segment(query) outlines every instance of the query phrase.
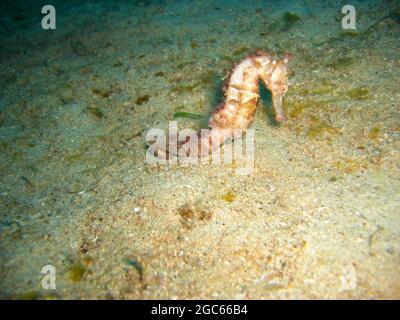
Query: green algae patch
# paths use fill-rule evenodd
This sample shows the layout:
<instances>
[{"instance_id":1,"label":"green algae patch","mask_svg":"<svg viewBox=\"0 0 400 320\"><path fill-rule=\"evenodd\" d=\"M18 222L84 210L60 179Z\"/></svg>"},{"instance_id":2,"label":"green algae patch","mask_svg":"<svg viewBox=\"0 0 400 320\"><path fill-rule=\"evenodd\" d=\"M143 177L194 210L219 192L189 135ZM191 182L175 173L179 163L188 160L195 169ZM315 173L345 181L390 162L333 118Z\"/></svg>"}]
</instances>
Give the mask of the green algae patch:
<instances>
[{"instance_id":1,"label":"green algae patch","mask_svg":"<svg viewBox=\"0 0 400 320\"><path fill-rule=\"evenodd\" d=\"M175 114L174 112L173 118L175 119L179 118L183 118L195 120L202 120L206 119L206 115L197 113L185 112L176 112Z\"/></svg>"},{"instance_id":2,"label":"green algae patch","mask_svg":"<svg viewBox=\"0 0 400 320\"><path fill-rule=\"evenodd\" d=\"M285 12L282 17L283 25L282 31L287 31L291 29L297 22L301 21L301 17L297 14L292 12Z\"/></svg>"},{"instance_id":3,"label":"green algae patch","mask_svg":"<svg viewBox=\"0 0 400 320\"><path fill-rule=\"evenodd\" d=\"M66 156L65 159L69 164L74 163L82 161L85 161L85 157L84 153L78 152L77 153L71 154Z\"/></svg>"},{"instance_id":4,"label":"green algae patch","mask_svg":"<svg viewBox=\"0 0 400 320\"><path fill-rule=\"evenodd\" d=\"M140 96L135 100L135 104L137 105L141 105L146 102L148 102L148 101L150 97L150 96L146 94L141 96Z\"/></svg>"},{"instance_id":5,"label":"green algae patch","mask_svg":"<svg viewBox=\"0 0 400 320\"><path fill-rule=\"evenodd\" d=\"M307 135L310 138L316 138L323 135L323 134L327 134L329 135L338 133L338 132L337 128L335 128L326 123L322 122L313 124L308 128Z\"/></svg>"},{"instance_id":6,"label":"green algae patch","mask_svg":"<svg viewBox=\"0 0 400 320\"><path fill-rule=\"evenodd\" d=\"M300 87L295 87L290 91L305 98L310 95L319 95L334 94L337 90L337 86L325 80L323 80L316 83L311 83L306 85L298 86Z\"/></svg>"},{"instance_id":7,"label":"green algae patch","mask_svg":"<svg viewBox=\"0 0 400 320\"><path fill-rule=\"evenodd\" d=\"M76 282L82 281L81 280L87 269L86 268L82 263L78 262L76 262L71 266L67 272L68 277L71 281Z\"/></svg>"},{"instance_id":8,"label":"green algae patch","mask_svg":"<svg viewBox=\"0 0 400 320\"><path fill-rule=\"evenodd\" d=\"M315 43L312 45L319 47L327 44L328 45L333 45L338 42L342 42L346 40L347 39L352 39L357 37L363 34L353 30L346 30L341 32L336 36L331 37L326 40L321 42Z\"/></svg>"},{"instance_id":9,"label":"green algae patch","mask_svg":"<svg viewBox=\"0 0 400 320\"><path fill-rule=\"evenodd\" d=\"M330 93L332 93L334 89L333 85L324 83L323 84L315 86L310 89L310 93L312 94L319 95Z\"/></svg>"},{"instance_id":10,"label":"green algae patch","mask_svg":"<svg viewBox=\"0 0 400 320\"><path fill-rule=\"evenodd\" d=\"M29 292L22 293L22 294L15 297L17 301L18 300L59 300L60 298L58 295L50 293L43 293L39 291L27 291Z\"/></svg>"},{"instance_id":11,"label":"green algae patch","mask_svg":"<svg viewBox=\"0 0 400 320\"><path fill-rule=\"evenodd\" d=\"M376 31L377 27L383 22L387 20L391 20L398 24L400 24L400 8L396 8L396 9L392 11L387 15L381 18L371 25L368 29L363 32L363 35L367 36L367 37Z\"/></svg>"},{"instance_id":12,"label":"green algae patch","mask_svg":"<svg viewBox=\"0 0 400 320\"><path fill-rule=\"evenodd\" d=\"M391 19L397 23L398 24L400 24L400 7L396 9L392 11L391 11L387 17L387 18Z\"/></svg>"},{"instance_id":13,"label":"green algae patch","mask_svg":"<svg viewBox=\"0 0 400 320\"><path fill-rule=\"evenodd\" d=\"M336 70L340 69L344 69L349 67L353 65L354 61L354 59L350 57L340 57L327 64L326 66Z\"/></svg>"},{"instance_id":14,"label":"green algae patch","mask_svg":"<svg viewBox=\"0 0 400 320\"><path fill-rule=\"evenodd\" d=\"M198 82L194 82L192 83L186 83L178 85L176 85L171 88L171 92L177 93L181 94L179 93L191 92L201 84Z\"/></svg>"},{"instance_id":15,"label":"green algae patch","mask_svg":"<svg viewBox=\"0 0 400 320\"><path fill-rule=\"evenodd\" d=\"M190 61L187 60L185 61L180 62L177 66L177 69L181 69L187 66L188 65L190 65L194 62ZM177 61L179 61L178 59Z\"/></svg>"},{"instance_id":16,"label":"green algae patch","mask_svg":"<svg viewBox=\"0 0 400 320\"><path fill-rule=\"evenodd\" d=\"M208 70L202 73L198 76L198 80L200 85L209 85L214 84L215 80L218 79L218 75L215 71L211 70Z\"/></svg>"},{"instance_id":17,"label":"green algae patch","mask_svg":"<svg viewBox=\"0 0 400 320\"><path fill-rule=\"evenodd\" d=\"M296 119L300 117L303 114L307 107L307 104L304 102L295 102L287 105L288 113L290 119Z\"/></svg>"},{"instance_id":18,"label":"green algae patch","mask_svg":"<svg viewBox=\"0 0 400 320\"><path fill-rule=\"evenodd\" d=\"M357 100L367 100L369 97L369 89L365 87L357 87L359 88L354 88L347 91L347 95L352 99Z\"/></svg>"},{"instance_id":19,"label":"green algae patch","mask_svg":"<svg viewBox=\"0 0 400 320\"><path fill-rule=\"evenodd\" d=\"M281 18L268 25L261 35L267 35L275 32L288 31L297 23L301 21L301 17L297 14L293 12L285 12L281 17Z\"/></svg>"},{"instance_id":20,"label":"green algae patch","mask_svg":"<svg viewBox=\"0 0 400 320\"><path fill-rule=\"evenodd\" d=\"M325 112L329 110L329 106L330 100L321 100L310 98L299 100L295 100L289 99L285 102L285 106L288 115L290 119L296 119L307 115L308 120L312 123L316 122L318 118L312 115L320 111ZM307 95L320 94L327 92L330 92L331 89L327 87L322 89L316 87L314 92L310 90ZM311 118L309 118L311 114Z\"/></svg>"},{"instance_id":21,"label":"green algae patch","mask_svg":"<svg viewBox=\"0 0 400 320\"><path fill-rule=\"evenodd\" d=\"M333 163L333 167L340 173L343 174L349 174L361 171L368 168L367 162L364 160L355 159L351 158L347 158L349 159L344 159L338 160Z\"/></svg>"},{"instance_id":22,"label":"green algae patch","mask_svg":"<svg viewBox=\"0 0 400 320\"><path fill-rule=\"evenodd\" d=\"M113 93L113 91L108 90L98 89L94 88L96 89L92 89L92 93L99 97L104 98L109 98Z\"/></svg>"},{"instance_id":23,"label":"green algae patch","mask_svg":"<svg viewBox=\"0 0 400 320\"><path fill-rule=\"evenodd\" d=\"M86 110L86 112L100 119L104 117L104 113L103 112L100 108L96 107L87 107Z\"/></svg>"},{"instance_id":24,"label":"green algae patch","mask_svg":"<svg viewBox=\"0 0 400 320\"><path fill-rule=\"evenodd\" d=\"M333 135L335 135L339 133L339 129L334 127L330 124L327 122L322 120L317 117L312 117L310 121L310 124L306 131L307 137L308 137L312 139L324 137L325 138L329 138Z\"/></svg>"},{"instance_id":25,"label":"green algae patch","mask_svg":"<svg viewBox=\"0 0 400 320\"><path fill-rule=\"evenodd\" d=\"M300 16L298 14L291 12L285 12L282 18L284 22L288 24L292 24L296 22L301 20Z\"/></svg>"},{"instance_id":26,"label":"green algae patch","mask_svg":"<svg viewBox=\"0 0 400 320\"><path fill-rule=\"evenodd\" d=\"M309 93L310 95L310 89L307 87L300 87L302 88L298 88L297 91L300 96L304 97L308 95Z\"/></svg>"},{"instance_id":27,"label":"green algae patch","mask_svg":"<svg viewBox=\"0 0 400 320\"><path fill-rule=\"evenodd\" d=\"M230 56L225 54L222 54L221 56L221 60L222 59L228 62L233 62L235 61L235 57Z\"/></svg>"},{"instance_id":28,"label":"green algae patch","mask_svg":"<svg viewBox=\"0 0 400 320\"><path fill-rule=\"evenodd\" d=\"M229 191L227 192L221 196L221 199L226 202L231 203L236 199L236 195L233 191Z\"/></svg>"},{"instance_id":29,"label":"green algae patch","mask_svg":"<svg viewBox=\"0 0 400 320\"><path fill-rule=\"evenodd\" d=\"M29 291L27 292L22 294L17 297L17 300L39 300L41 297L41 293L37 291Z\"/></svg>"},{"instance_id":30,"label":"green algae patch","mask_svg":"<svg viewBox=\"0 0 400 320\"><path fill-rule=\"evenodd\" d=\"M250 48L246 47L247 46L243 46L241 47L240 47L234 50L233 53L236 56L241 55L245 53L249 52Z\"/></svg>"},{"instance_id":31,"label":"green algae patch","mask_svg":"<svg viewBox=\"0 0 400 320\"><path fill-rule=\"evenodd\" d=\"M371 128L368 134L368 138L372 140L374 140L378 138L380 134L380 130L381 131L379 127L374 127L372 128Z\"/></svg>"},{"instance_id":32,"label":"green algae patch","mask_svg":"<svg viewBox=\"0 0 400 320\"><path fill-rule=\"evenodd\" d=\"M138 274L141 282L143 279L144 268L142 264L138 259L134 258L125 258L123 261L125 264L133 268Z\"/></svg>"},{"instance_id":33,"label":"green algae patch","mask_svg":"<svg viewBox=\"0 0 400 320\"><path fill-rule=\"evenodd\" d=\"M356 37L360 35L360 33L354 30L347 30L340 32L339 36L340 35L342 37L352 38Z\"/></svg>"}]
</instances>

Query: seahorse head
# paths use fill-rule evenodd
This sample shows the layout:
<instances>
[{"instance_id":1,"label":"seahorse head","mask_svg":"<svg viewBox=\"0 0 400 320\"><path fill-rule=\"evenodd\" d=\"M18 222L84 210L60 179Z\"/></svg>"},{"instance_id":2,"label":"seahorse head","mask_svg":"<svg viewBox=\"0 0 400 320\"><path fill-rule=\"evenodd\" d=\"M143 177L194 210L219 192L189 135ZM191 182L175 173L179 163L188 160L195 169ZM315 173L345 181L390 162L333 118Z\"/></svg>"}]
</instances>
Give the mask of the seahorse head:
<instances>
[{"instance_id":1,"label":"seahorse head","mask_svg":"<svg viewBox=\"0 0 400 320\"><path fill-rule=\"evenodd\" d=\"M288 66L290 57L288 54L284 54L286 55L281 59L276 61L276 65L275 65L271 75L271 78L269 84L270 88L268 88L272 91L275 90L279 90L282 95L288 90L288 78L289 68Z\"/></svg>"},{"instance_id":2,"label":"seahorse head","mask_svg":"<svg viewBox=\"0 0 400 320\"><path fill-rule=\"evenodd\" d=\"M259 75L265 86L270 90L272 94L274 107L276 112L276 120L279 122L286 121L287 119L284 113L282 105L282 99L288 88L289 61L292 55L285 53L282 58L277 58L267 54L260 55L258 59L259 67Z\"/></svg>"},{"instance_id":3,"label":"seahorse head","mask_svg":"<svg viewBox=\"0 0 400 320\"><path fill-rule=\"evenodd\" d=\"M261 67L260 70L260 77L264 83L267 88L273 92L279 93L282 95L287 91L288 87L289 59L290 61L291 57L290 53L286 53L280 58L264 53L264 54L259 56L258 61Z\"/></svg>"}]
</instances>

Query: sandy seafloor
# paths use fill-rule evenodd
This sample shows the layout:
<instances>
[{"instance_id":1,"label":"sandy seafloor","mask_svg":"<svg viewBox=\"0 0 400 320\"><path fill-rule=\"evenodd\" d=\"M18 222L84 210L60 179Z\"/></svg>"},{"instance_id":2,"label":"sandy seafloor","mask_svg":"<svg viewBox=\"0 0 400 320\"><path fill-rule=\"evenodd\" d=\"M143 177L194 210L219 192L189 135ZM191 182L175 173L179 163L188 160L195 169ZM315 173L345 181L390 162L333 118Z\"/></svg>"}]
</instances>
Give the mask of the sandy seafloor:
<instances>
[{"instance_id":1,"label":"sandy seafloor","mask_svg":"<svg viewBox=\"0 0 400 320\"><path fill-rule=\"evenodd\" d=\"M352 1L357 11L357 32L343 32L340 22L342 1L162 1L57 1L52 2L57 11L57 30L44 32L40 27L42 1L20 1L18 6L1 3L0 68L0 224L0 298L33 299L276 299L367 299L400 298L400 151L399 10L397 1ZM235 170L239 164L184 166L153 166L145 163L146 134L150 128L166 128L176 111L207 113L222 100L221 83L230 66L255 48L292 52L291 85L284 100L289 121L282 125L274 123L270 97L263 88L255 122L255 166L251 175L237 175ZM56 268L56 290L43 290L41 268L49 264ZM178 119L180 128L201 128L198 120ZM281 19L287 11L297 14L300 20L287 24Z\"/></svg>"}]
</instances>

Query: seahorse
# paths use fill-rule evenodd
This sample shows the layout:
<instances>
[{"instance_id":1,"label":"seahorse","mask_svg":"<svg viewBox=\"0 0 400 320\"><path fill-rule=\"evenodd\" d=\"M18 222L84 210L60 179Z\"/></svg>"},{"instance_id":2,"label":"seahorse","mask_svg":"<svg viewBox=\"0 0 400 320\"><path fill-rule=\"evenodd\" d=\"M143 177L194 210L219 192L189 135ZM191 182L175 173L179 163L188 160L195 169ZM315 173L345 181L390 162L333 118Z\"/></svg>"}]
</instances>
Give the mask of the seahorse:
<instances>
[{"instance_id":1,"label":"seahorse","mask_svg":"<svg viewBox=\"0 0 400 320\"><path fill-rule=\"evenodd\" d=\"M287 121L283 107L283 98L288 89L288 65L291 55L286 52L280 59L267 51L257 50L249 54L242 60L233 66L227 76L223 87L225 99L211 114L209 121L209 130L204 134L197 133L197 135L183 141L178 141L174 148L172 145L169 150L157 150L157 156L162 159L168 159L170 154L182 154L182 148L185 156L195 155L201 157L208 155L213 150L219 147L228 139L233 138L235 132L239 131L244 134L253 121L255 116L257 103L260 96L258 83L260 79L272 95L273 106L276 114L275 118L277 122L283 122Z\"/></svg>"}]
</instances>

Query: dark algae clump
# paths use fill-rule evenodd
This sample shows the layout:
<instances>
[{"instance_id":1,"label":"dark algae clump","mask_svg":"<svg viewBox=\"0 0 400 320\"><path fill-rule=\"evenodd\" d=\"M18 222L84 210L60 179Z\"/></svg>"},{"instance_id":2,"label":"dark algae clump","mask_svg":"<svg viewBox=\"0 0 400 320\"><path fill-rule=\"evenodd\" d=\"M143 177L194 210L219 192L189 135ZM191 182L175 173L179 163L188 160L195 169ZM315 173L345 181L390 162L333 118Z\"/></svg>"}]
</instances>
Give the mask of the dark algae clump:
<instances>
[{"instance_id":1,"label":"dark algae clump","mask_svg":"<svg viewBox=\"0 0 400 320\"><path fill-rule=\"evenodd\" d=\"M203 114L187 112L176 112L173 116L174 119L180 118L184 118L196 120L204 120L207 116Z\"/></svg>"},{"instance_id":2,"label":"dark algae clump","mask_svg":"<svg viewBox=\"0 0 400 320\"><path fill-rule=\"evenodd\" d=\"M262 36L268 35L272 34L276 32L286 32L290 30L294 25L301 21L301 17L297 14L293 12L288 11L283 14L280 18L273 22L267 25L267 27L259 34Z\"/></svg>"},{"instance_id":3,"label":"dark algae clump","mask_svg":"<svg viewBox=\"0 0 400 320\"><path fill-rule=\"evenodd\" d=\"M193 202L188 202L178 208L178 213L181 218L181 222L184 227L190 229L194 227L198 222L202 222L207 221L211 219L213 214L209 206L199 201L192 203Z\"/></svg>"},{"instance_id":4,"label":"dark algae clump","mask_svg":"<svg viewBox=\"0 0 400 320\"><path fill-rule=\"evenodd\" d=\"M135 104L140 105L141 105L149 100L150 96L146 94L146 95L141 96L139 97L135 100Z\"/></svg>"},{"instance_id":5,"label":"dark algae clump","mask_svg":"<svg viewBox=\"0 0 400 320\"><path fill-rule=\"evenodd\" d=\"M354 62L354 59L351 57L346 56L342 56L337 58L333 61L327 64L327 67L329 67L336 70L344 69L351 66Z\"/></svg>"},{"instance_id":6,"label":"dark algae clump","mask_svg":"<svg viewBox=\"0 0 400 320\"><path fill-rule=\"evenodd\" d=\"M351 99L358 100L367 100L369 97L369 92L368 88L364 87L357 87L359 88L354 88L349 90L347 93L347 94Z\"/></svg>"},{"instance_id":7,"label":"dark algae clump","mask_svg":"<svg viewBox=\"0 0 400 320\"><path fill-rule=\"evenodd\" d=\"M96 89L96 88L91 91L95 94L95 95L100 97L103 98L109 98L112 94L114 92L110 91L101 89Z\"/></svg>"},{"instance_id":8,"label":"dark algae clump","mask_svg":"<svg viewBox=\"0 0 400 320\"><path fill-rule=\"evenodd\" d=\"M125 264L126 264L134 269L135 269L139 276L141 282L143 279L144 268L142 264L138 259L134 258L125 258L124 260Z\"/></svg>"},{"instance_id":9,"label":"dark algae clump","mask_svg":"<svg viewBox=\"0 0 400 320\"><path fill-rule=\"evenodd\" d=\"M226 202L230 203L234 201L236 199L236 195L233 191L229 191L227 192L221 196L221 199Z\"/></svg>"},{"instance_id":10,"label":"dark algae clump","mask_svg":"<svg viewBox=\"0 0 400 320\"><path fill-rule=\"evenodd\" d=\"M86 111L89 113L100 119L104 117L104 113L103 112L100 108L96 107L88 107L87 106Z\"/></svg>"},{"instance_id":11,"label":"dark algae clump","mask_svg":"<svg viewBox=\"0 0 400 320\"><path fill-rule=\"evenodd\" d=\"M191 92L200 85L200 82L198 81L196 82L189 82L178 85L173 86L171 89L172 92L180 94L186 92Z\"/></svg>"},{"instance_id":12,"label":"dark algae clump","mask_svg":"<svg viewBox=\"0 0 400 320\"><path fill-rule=\"evenodd\" d=\"M282 18L283 24L284 22L282 30L285 31L287 31L291 29L297 22L301 21L301 19L299 15L295 13L291 12L285 12Z\"/></svg>"},{"instance_id":13,"label":"dark algae clump","mask_svg":"<svg viewBox=\"0 0 400 320\"><path fill-rule=\"evenodd\" d=\"M236 49L235 49L233 53L235 56L245 54L243 53L247 53L250 49L247 47L240 47Z\"/></svg>"},{"instance_id":14,"label":"dark algae clump","mask_svg":"<svg viewBox=\"0 0 400 320\"><path fill-rule=\"evenodd\" d=\"M68 276L71 281L75 282L79 282L82 278L86 271L86 267L81 263L80 262L76 262L69 268L68 272Z\"/></svg>"},{"instance_id":15,"label":"dark algae clump","mask_svg":"<svg viewBox=\"0 0 400 320\"><path fill-rule=\"evenodd\" d=\"M380 134L380 128L378 127L374 127L370 129L368 136L370 139L374 140L378 138Z\"/></svg>"}]
</instances>

